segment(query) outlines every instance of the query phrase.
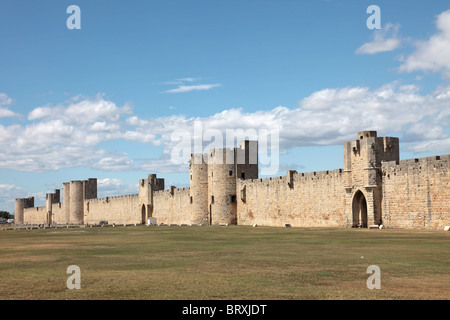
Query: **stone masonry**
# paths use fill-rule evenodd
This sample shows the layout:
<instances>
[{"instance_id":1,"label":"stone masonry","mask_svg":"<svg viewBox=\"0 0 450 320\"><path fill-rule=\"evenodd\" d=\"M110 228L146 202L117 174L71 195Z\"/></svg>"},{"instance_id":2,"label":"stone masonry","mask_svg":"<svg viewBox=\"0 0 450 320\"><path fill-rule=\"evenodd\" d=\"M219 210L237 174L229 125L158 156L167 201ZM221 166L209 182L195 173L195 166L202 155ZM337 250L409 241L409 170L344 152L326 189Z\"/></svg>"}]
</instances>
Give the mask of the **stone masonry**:
<instances>
[{"instance_id":1,"label":"stone masonry","mask_svg":"<svg viewBox=\"0 0 450 320\"><path fill-rule=\"evenodd\" d=\"M204 154L192 154L190 161L190 188L169 187L165 190L164 180L153 174L139 181L139 193L115 197L97 198L97 179L63 183L62 202L59 189L46 195L46 206L34 208L34 198L15 199L15 224L76 225L97 224L101 221L106 221L110 224L146 224L151 220L161 224L216 225L243 225L317 227L360 227L381 226L395 228L424 229L442 229L450 224L450 154L417 159L399 160L399 139L394 137L377 137L377 131L363 131L358 133L356 140L345 142L343 146L344 168L325 171L304 173L288 170L286 175L261 179L258 175L258 141L243 140L237 148L225 149L214 149Z\"/></svg>"}]
</instances>

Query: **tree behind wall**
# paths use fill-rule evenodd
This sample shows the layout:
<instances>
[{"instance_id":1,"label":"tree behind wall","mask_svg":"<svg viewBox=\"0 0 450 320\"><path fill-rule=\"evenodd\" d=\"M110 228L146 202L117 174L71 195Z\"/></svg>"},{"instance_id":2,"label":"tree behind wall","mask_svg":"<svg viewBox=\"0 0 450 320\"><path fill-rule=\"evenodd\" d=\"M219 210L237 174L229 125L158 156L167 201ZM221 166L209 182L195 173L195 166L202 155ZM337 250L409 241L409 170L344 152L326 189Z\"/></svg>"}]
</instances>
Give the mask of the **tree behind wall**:
<instances>
[{"instance_id":1,"label":"tree behind wall","mask_svg":"<svg viewBox=\"0 0 450 320\"><path fill-rule=\"evenodd\" d=\"M7 219L11 218L10 213L6 211L0 211L0 218L4 218Z\"/></svg>"}]
</instances>

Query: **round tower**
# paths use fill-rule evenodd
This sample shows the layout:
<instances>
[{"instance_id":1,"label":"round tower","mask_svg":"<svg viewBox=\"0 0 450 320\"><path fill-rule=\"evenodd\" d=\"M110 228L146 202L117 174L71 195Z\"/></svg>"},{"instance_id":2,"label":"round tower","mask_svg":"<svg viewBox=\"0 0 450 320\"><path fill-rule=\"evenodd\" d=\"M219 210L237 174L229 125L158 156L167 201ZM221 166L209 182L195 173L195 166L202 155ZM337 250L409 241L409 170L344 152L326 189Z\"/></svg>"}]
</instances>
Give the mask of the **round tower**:
<instances>
[{"instance_id":1,"label":"round tower","mask_svg":"<svg viewBox=\"0 0 450 320\"><path fill-rule=\"evenodd\" d=\"M211 150L208 162L208 183L209 187L208 192L208 204L210 224L236 224L237 222L236 180L235 149L221 148Z\"/></svg>"},{"instance_id":2,"label":"round tower","mask_svg":"<svg viewBox=\"0 0 450 320\"><path fill-rule=\"evenodd\" d=\"M24 199L15 199L14 216L14 223L17 224L23 224L24 222Z\"/></svg>"},{"instance_id":3,"label":"round tower","mask_svg":"<svg viewBox=\"0 0 450 320\"><path fill-rule=\"evenodd\" d=\"M61 223L65 224L69 224L70 222L70 183L66 182L67 183L63 183L62 200L62 219Z\"/></svg>"},{"instance_id":4,"label":"round tower","mask_svg":"<svg viewBox=\"0 0 450 320\"><path fill-rule=\"evenodd\" d=\"M71 181L70 184L70 223L75 224L84 224L84 212L83 208L84 204L83 197L83 181Z\"/></svg>"},{"instance_id":5,"label":"round tower","mask_svg":"<svg viewBox=\"0 0 450 320\"><path fill-rule=\"evenodd\" d=\"M48 225L52 225L53 221L52 206L52 195L53 194L49 193L47 194L46 195L46 224Z\"/></svg>"},{"instance_id":6,"label":"round tower","mask_svg":"<svg viewBox=\"0 0 450 320\"><path fill-rule=\"evenodd\" d=\"M208 201L208 165L204 158L204 154L192 154L190 160L190 201L191 223L196 224L206 225L210 224L209 218Z\"/></svg>"}]
</instances>

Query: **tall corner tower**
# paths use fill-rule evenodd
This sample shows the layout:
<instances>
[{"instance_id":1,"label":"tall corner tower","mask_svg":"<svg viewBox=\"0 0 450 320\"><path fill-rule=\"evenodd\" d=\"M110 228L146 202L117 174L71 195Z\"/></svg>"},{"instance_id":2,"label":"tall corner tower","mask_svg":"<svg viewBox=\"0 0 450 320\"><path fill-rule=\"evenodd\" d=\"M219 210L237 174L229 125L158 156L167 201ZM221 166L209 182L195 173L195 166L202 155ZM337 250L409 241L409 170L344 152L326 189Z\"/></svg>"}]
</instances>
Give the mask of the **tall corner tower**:
<instances>
[{"instance_id":1,"label":"tall corner tower","mask_svg":"<svg viewBox=\"0 0 450 320\"><path fill-rule=\"evenodd\" d=\"M14 218L14 223L18 225L20 224L24 224L24 209L34 207L34 197L30 197L28 198L17 198L15 199Z\"/></svg>"}]
</instances>

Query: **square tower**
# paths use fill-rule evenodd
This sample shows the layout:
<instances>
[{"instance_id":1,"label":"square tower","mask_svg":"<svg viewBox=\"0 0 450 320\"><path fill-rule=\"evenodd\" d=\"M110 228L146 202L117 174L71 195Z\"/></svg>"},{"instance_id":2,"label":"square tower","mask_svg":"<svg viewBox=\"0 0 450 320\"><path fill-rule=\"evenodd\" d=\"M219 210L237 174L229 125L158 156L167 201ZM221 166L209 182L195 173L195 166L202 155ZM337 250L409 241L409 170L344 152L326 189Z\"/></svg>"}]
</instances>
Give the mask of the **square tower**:
<instances>
[{"instance_id":1,"label":"square tower","mask_svg":"<svg viewBox=\"0 0 450 320\"><path fill-rule=\"evenodd\" d=\"M346 190L346 201L349 217L353 227L366 227L370 224L374 224L378 225L382 223L381 206L381 189L382 185L381 166L381 161L399 161L399 139L394 137L377 137L377 131L362 131L358 133L358 140L344 142L344 186Z\"/></svg>"}]
</instances>

